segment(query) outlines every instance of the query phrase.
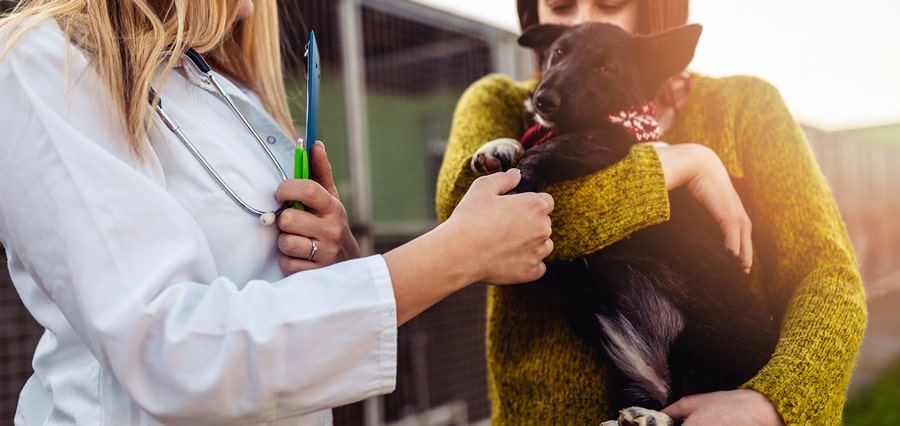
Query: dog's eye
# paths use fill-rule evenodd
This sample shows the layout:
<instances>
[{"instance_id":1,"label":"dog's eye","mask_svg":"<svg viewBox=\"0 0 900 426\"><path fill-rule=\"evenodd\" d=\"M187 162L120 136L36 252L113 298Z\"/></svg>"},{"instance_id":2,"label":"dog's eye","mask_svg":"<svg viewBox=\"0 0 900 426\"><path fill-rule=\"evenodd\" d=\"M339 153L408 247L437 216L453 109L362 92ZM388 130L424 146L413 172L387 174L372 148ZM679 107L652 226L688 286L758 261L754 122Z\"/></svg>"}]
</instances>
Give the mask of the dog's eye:
<instances>
[{"instance_id":1,"label":"dog's eye","mask_svg":"<svg viewBox=\"0 0 900 426\"><path fill-rule=\"evenodd\" d=\"M595 69L601 73L608 73L612 70L611 69L609 66L605 65L601 65Z\"/></svg>"},{"instance_id":2,"label":"dog's eye","mask_svg":"<svg viewBox=\"0 0 900 426\"><path fill-rule=\"evenodd\" d=\"M565 55L565 51L561 48L556 48L554 52L554 55L555 59L560 59L564 57Z\"/></svg>"}]
</instances>

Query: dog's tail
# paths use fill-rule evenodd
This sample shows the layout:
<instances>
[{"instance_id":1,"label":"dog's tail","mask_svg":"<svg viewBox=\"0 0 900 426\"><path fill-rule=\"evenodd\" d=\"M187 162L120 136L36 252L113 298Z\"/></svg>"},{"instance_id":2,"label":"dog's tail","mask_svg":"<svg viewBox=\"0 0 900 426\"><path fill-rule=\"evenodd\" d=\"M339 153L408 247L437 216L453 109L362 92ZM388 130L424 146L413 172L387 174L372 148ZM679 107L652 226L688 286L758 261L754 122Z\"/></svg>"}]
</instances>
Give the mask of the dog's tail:
<instances>
[{"instance_id":1,"label":"dog's tail","mask_svg":"<svg viewBox=\"0 0 900 426\"><path fill-rule=\"evenodd\" d=\"M549 271L567 287L565 292L569 319L576 333L598 350L599 361L613 367L611 400L618 409L635 405L658 410L670 403L673 388L669 359L670 348L686 327L686 320L683 314L661 289L660 279L680 279L667 266L649 258L625 259L607 251L601 251L572 262L552 262Z\"/></svg>"},{"instance_id":2,"label":"dog's tail","mask_svg":"<svg viewBox=\"0 0 900 426\"><path fill-rule=\"evenodd\" d=\"M621 314L609 317L597 313L596 317L603 334L602 342L608 355L619 370L627 377L625 393L631 394L630 398L637 400L652 400L663 406L667 405L671 393L668 360L669 347L684 328L684 320L680 312L665 297L656 297L657 301L651 302L655 310L646 312L653 314L655 324L636 324ZM655 331L648 333L648 325Z\"/></svg>"}]
</instances>

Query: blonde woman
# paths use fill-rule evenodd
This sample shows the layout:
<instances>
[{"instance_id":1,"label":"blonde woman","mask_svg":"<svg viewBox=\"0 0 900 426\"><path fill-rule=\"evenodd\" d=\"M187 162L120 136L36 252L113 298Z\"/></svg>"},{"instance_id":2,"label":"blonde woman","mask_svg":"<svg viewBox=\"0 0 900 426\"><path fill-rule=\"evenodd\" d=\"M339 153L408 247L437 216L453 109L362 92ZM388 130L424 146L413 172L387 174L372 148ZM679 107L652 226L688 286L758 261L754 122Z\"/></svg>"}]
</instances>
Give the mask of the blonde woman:
<instances>
[{"instance_id":1,"label":"blonde woman","mask_svg":"<svg viewBox=\"0 0 900 426\"><path fill-rule=\"evenodd\" d=\"M638 230L669 219L668 190L684 186L718 218L726 236L723 244L745 260L757 293L781 328L781 338L769 363L739 389L687 396L663 410L686 425L839 425L849 380L867 323L865 299L857 261L835 202L802 133L775 88L761 79L745 76L714 78L686 73L673 76L655 100L665 146L635 146L628 157L605 171L546 188L555 197L553 260L569 260L599 250ZM595 362L590 348L576 337L567 323L559 283L538 283L521 286L489 289L488 324L488 363L493 425L594 425L611 417L608 395L609 371ZM447 217L474 177L468 163L474 151L489 139L521 136L532 123L523 103L538 79L519 83L494 74L474 83L460 99L438 183L437 202L440 219ZM653 33L687 23L688 0L517 0L519 16L523 28L540 23L572 25L587 21L610 22L632 33ZM742 184L744 199L738 199L728 175Z\"/></svg>"},{"instance_id":2,"label":"blonde woman","mask_svg":"<svg viewBox=\"0 0 900 426\"><path fill-rule=\"evenodd\" d=\"M15 422L19 425L51 424L128 425L275 424L328 425L333 407L391 391L396 384L396 327L451 293L475 282L508 284L533 280L544 273L543 259L551 250L549 215L554 203L547 193L500 196L519 182L516 171L477 181L446 224L393 251L360 259L321 144L313 147L313 180L280 179L279 172L231 107L244 116L281 164L290 165L295 135L281 80L276 1L25 0L0 22L0 129L0 241L6 249L11 277L27 309L46 330L34 353L34 374L21 392ZM274 226L260 224L264 213L279 213ZM301 201L308 209L279 208L289 201ZM242 202L227 194L229 187Z\"/></svg>"}]
</instances>

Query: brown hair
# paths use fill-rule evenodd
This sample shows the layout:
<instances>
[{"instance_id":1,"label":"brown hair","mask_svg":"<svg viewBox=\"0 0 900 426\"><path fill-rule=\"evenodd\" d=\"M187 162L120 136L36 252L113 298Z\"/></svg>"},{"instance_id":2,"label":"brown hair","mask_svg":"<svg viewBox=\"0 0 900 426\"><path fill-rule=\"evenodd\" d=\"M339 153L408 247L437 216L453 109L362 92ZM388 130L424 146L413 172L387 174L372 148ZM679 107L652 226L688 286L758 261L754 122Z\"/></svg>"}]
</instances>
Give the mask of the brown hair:
<instances>
[{"instance_id":1,"label":"brown hair","mask_svg":"<svg viewBox=\"0 0 900 426\"><path fill-rule=\"evenodd\" d=\"M688 18L689 0L633 0L639 2L639 23L638 34L650 34L667 30L687 24ZM517 0L517 7L520 25L523 30L538 23L538 0ZM676 114L680 108L678 101L679 97L674 91L672 84L667 83L661 87L656 99L661 105L674 107ZM671 77L676 80L683 80L686 84L682 90L690 90L690 77L682 74ZM542 75L541 65L543 61L539 54L535 54L537 69L535 77L540 79Z\"/></svg>"},{"instance_id":2,"label":"brown hair","mask_svg":"<svg viewBox=\"0 0 900 426\"><path fill-rule=\"evenodd\" d=\"M649 34L674 28L686 24L688 19L689 0L637 0L639 4L639 9L641 13L638 34ZM517 0L517 8L520 24L522 30L538 23L538 17L537 8L539 0Z\"/></svg>"}]
</instances>

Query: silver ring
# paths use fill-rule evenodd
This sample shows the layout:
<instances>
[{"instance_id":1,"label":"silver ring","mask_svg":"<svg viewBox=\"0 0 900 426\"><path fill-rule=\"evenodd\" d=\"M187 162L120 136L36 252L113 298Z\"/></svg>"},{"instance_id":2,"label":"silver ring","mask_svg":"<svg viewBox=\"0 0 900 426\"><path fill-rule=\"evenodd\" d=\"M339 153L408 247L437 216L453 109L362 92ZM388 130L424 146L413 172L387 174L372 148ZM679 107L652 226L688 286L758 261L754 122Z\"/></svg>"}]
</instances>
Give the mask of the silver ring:
<instances>
[{"instance_id":1,"label":"silver ring","mask_svg":"<svg viewBox=\"0 0 900 426\"><path fill-rule=\"evenodd\" d=\"M312 246L311 251L309 255L306 260L308 261L312 261L318 250L316 240L312 239L310 239Z\"/></svg>"}]
</instances>

